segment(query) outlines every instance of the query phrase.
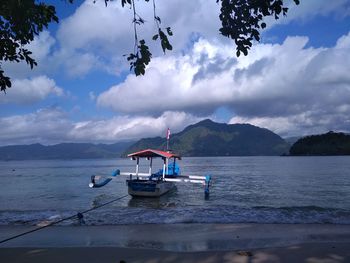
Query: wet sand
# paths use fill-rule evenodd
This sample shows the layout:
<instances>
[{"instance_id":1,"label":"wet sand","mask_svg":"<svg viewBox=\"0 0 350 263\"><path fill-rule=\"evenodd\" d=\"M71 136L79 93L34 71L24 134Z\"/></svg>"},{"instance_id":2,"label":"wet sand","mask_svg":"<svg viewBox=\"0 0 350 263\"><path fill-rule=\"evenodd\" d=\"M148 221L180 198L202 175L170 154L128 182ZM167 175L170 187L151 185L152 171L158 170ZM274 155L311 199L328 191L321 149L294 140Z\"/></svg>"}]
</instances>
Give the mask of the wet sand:
<instances>
[{"instance_id":1,"label":"wet sand","mask_svg":"<svg viewBox=\"0 0 350 263\"><path fill-rule=\"evenodd\" d=\"M155 225L144 225L92 226L62 226L50 227L10 241L0 245L0 262L4 263L11 262L97 262L142 262L311 262L350 262L350 225L343 225L285 224L173 224ZM34 228L22 226L0 226L0 236L1 240Z\"/></svg>"}]
</instances>

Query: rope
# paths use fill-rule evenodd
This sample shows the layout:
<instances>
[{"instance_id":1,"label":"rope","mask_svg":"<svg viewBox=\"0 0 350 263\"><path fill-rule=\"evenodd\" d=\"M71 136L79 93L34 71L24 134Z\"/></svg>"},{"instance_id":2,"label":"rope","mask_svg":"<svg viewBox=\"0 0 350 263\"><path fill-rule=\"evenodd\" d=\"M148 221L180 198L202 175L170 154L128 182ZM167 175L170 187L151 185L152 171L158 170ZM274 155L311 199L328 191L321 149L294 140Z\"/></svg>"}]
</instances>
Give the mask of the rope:
<instances>
[{"instance_id":1,"label":"rope","mask_svg":"<svg viewBox=\"0 0 350 263\"><path fill-rule=\"evenodd\" d=\"M11 237L0 241L0 244L4 243L17 238L37 231L51 226L55 225L64 221L72 219L77 217L78 219L82 219L82 215L91 211L102 207L114 202L122 199L128 196L129 195L125 195L120 197L119 197L110 201L100 205L86 210L75 215L70 216L51 223L50 223L47 225L36 228Z\"/></svg>"}]
</instances>

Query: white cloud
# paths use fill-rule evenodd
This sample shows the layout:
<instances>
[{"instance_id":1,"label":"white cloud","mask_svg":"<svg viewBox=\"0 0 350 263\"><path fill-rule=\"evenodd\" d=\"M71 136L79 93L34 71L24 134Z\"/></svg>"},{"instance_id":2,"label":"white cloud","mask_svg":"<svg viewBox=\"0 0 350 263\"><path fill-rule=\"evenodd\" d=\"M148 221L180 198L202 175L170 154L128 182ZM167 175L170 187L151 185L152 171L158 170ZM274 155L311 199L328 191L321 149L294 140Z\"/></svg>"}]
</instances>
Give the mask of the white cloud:
<instances>
[{"instance_id":1,"label":"white cloud","mask_svg":"<svg viewBox=\"0 0 350 263\"><path fill-rule=\"evenodd\" d=\"M79 7L78 7L74 14L61 22L57 36L61 43L66 48L73 49L86 48L84 49L95 48L99 48L103 52L107 51L112 52L116 50L115 44L121 41L124 41L128 42L133 40L131 19L132 14L129 8L122 8L119 2L110 2L106 8L103 1L97 1L95 4L91 1L86 1Z\"/></svg>"},{"instance_id":2,"label":"white cloud","mask_svg":"<svg viewBox=\"0 0 350 263\"><path fill-rule=\"evenodd\" d=\"M33 56L40 65L34 69L34 74L47 74L57 69L61 64L69 76L78 77L84 76L94 70L102 70L112 74L118 74L123 70L127 70L128 64L123 55L132 52L134 44L134 40L132 20L132 10L128 7L121 8L120 1L110 1L106 8L103 1L98 1L94 4L92 0L85 0L71 16L60 21L59 27L55 40L47 30L43 32L27 47L33 51ZM210 41L217 40L223 43L228 43L232 45L231 50L235 50L232 41L221 36L218 31L221 23L218 17L220 10L220 5L216 1L198 0L167 0L166 3L161 1L157 2L157 13L162 19L162 27L171 26L175 36L170 38L174 48L170 54L176 54L185 50L192 45L194 35L199 35ZM278 23L287 23L297 20L306 20L318 15L336 14L338 16L345 16L350 14L350 6L347 0L320 1L316 0L301 1L300 7L290 2L290 9L288 17L276 21L272 19L269 28ZM152 2L136 1L137 12L145 19L146 23L139 27L139 39L144 38L150 46L154 57L162 56L162 52L158 41L150 40L157 31L153 18ZM25 78L33 73L26 64L11 63L3 66L12 78ZM52 50L55 45L56 50Z\"/></svg>"},{"instance_id":3,"label":"white cloud","mask_svg":"<svg viewBox=\"0 0 350 263\"><path fill-rule=\"evenodd\" d=\"M127 6L123 8L118 1L110 2L106 8L103 1L98 1L94 4L91 0L87 0L79 7L73 15L61 22L57 37L61 44L66 49L75 49L94 50L100 54L125 54L133 49L134 34L132 21L133 15L131 8ZM211 35L217 38L220 22L218 18L220 6L215 1L209 2L205 0L195 0L191 1L183 0L168 0L167 2L156 2L156 10L157 14L162 20L161 27L171 26L176 36L173 40L174 46L182 49L189 40L189 36L194 32L201 32L207 39ZM158 31L153 18L153 7L151 2L139 1L136 4L137 13L145 20L144 24L138 27L139 39L145 38L150 44L155 42L160 52L160 42L151 41L151 37Z\"/></svg>"},{"instance_id":4,"label":"white cloud","mask_svg":"<svg viewBox=\"0 0 350 263\"><path fill-rule=\"evenodd\" d=\"M164 112L160 117L138 116L119 116L108 119L98 120L81 121L75 122L71 120L69 114L58 108L45 108L33 113L22 115L17 115L0 118L0 126L2 130L0 134L0 139L1 145L38 143L49 144L64 142L92 142L113 143L125 140L134 140L146 137L160 136L164 137L167 128L170 127L173 132L178 132L188 125L198 121L200 119L184 112Z\"/></svg>"},{"instance_id":5,"label":"white cloud","mask_svg":"<svg viewBox=\"0 0 350 263\"><path fill-rule=\"evenodd\" d=\"M246 119L262 118L277 119L292 116L303 121L304 112L308 112L308 121L312 121L315 126L328 110L336 107L348 105L350 98L350 76L347 69L350 68L350 32L347 36L343 36L334 48L305 48L309 38L303 37L289 37L281 44L258 44L251 51L251 55L236 60L232 51L232 47L217 42L213 43L202 39L195 44L192 51L186 55L157 58L152 61L146 76L138 77L129 75L124 82L112 87L98 96L97 103L100 107L108 107L118 112L160 114L165 111L188 111L198 115L209 115L219 107L225 105L231 108L237 116ZM346 115L341 115L345 118L343 128L350 129ZM335 119L339 116L337 112L330 111ZM301 122L293 121L293 125L301 127ZM281 130L274 127L270 126L275 130ZM325 127L330 127L332 123Z\"/></svg>"},{"instance_id":6,"label":"white cloud","mask_svg":"<svg viewBox=\"0 0 350 263\"><path fill-rule=\"evenodd\" d=\"M231 82L230 70L229 66L235 63L236 59L231 56L220 65L216 63L218 59L222 59L222 55L230 54L231 47L217 45L211 45L206 41L202 40L195 44L191 54L177 57L171 56L153 59L145 76L137 77L131 74L127 78L124 82L112 87L108 90L100 95L97 100L98 105L104 107L109 107L117 111L128 113L138 113L145 112L158 114L161 112L171 110L187 110L193 108L206 108L211 105L215 107L223 103L229 102L232 95L232 89L229 85ZM207 79L205 85L202 81L194 82L193 80L195 76L201 69L212 66L217 68L216 74ZM228 73L227 75L220 74L220 71Z\"/></svg>"},{"instance_id":7,"label":"white cloud","mask_svg":"<svg viewBox=\"0 0 350 263\"><path fill-rule=\"evenodd\" d=\"M229 122L230 124L239 123L249 123L261 127L269 129L284 137L295 136L302 136L325 133L329 131L350 132L350 121L349 116L350 110L350 106L346 105L340 105L342 106L336 107L332 110L312 110L289 115L290 116L264 117L241 117L237 116L232 118Z\"/></svg>"},{"instance_id":8,"label":"white cloud","mask_svg":"<svg viewBox=\"0 0 350 263\"><path fill-rule=\"evenodd\" d=\"M90 72L93 69L97 67L101 64L99 61L98 57L95 56L91 53L76 53L72 52L68 53L61 53L60 51L59 55L55 54L59 60L64 60L64 62L65 70L68 75L72 77L76 77L83 76Z\"/></svg>"},{"instance_id":9,"label":"white cloud","mask_svg":"<svg viewBox=\"0 0 350 263\"><path fill-rule=\"evenodd\" d=\"M119 1L111 1L106 8L103 1L98 1L94 4L92 0L85 0L71 16L60 21L59 27L55 40L47 30L43 32L27 47L33 51L33 56L37 61L39 66L31 72L26 64L9 63L4 67L12 78L25 78L32 74L48 74L61 66L70 77L81 77L94 70L104 71L113 74L118 74L122 71L128 69L128 63L123 55L132 52L134 44L134 40L132 20L132 10L128 7L122 8ZM216 1L196 0L169 0L165 2L157 2L157 13L162 19L162 27L171 26L175 36L170 38L173 48L170 54L177 54L187 50L193 43L193 36L200 36L210 41L217 40L223 43L231 44L231 50L234 50L233 42L219 34L221 23L218 17L220 10L220 5ZM295 20L305 20L318 15L336 14L338 16L350 15L349 3L345 0L323 1L315 0L301 1L300 7L290 3L290 11L287 18L281 18L278 22L271 19L269 28L278 23L288 23ZM139 0L136 4L138 13L145 19L146 23L139 27L139 39L143 39L149 44L154 58L163 55L158 41L150 40L157 31L153 18L153 10L152 3Z\"/></svg>"},{"instance_id":10,"label":"white cloud","mask_svg":"<svg viewBox=\"0 0 350 263\"><path fill-rule=\"evenodd\" d=\"M265 88L267 83L279 87L279 89L266 88L283 96L286 90L285 85L287 79L294 81L300 70L305 66L305 62L314 54L313 50L308 54L302 50L308 39L302 38L290 38L282 45L258 45L252 52L252 56L241 58L238 62L231 51L231 46L227 46L217 43L212 44L205 40L201 40L195 44L190 54L177 57L171 56L153 59L146 75L141 77L130 76L122 83L112 87L98 97L97 102L99 106L109 107L117 111L129 113L138 113L142 112L157 113L169 110L192 110L208 108L212 111L220 105L234 102L238 102L259 96L272 96ZM284 79L276 78L279 72L283 75ZM285 48L289 51L284 52ZM291 66L293 62L297 63Z\"/></svg>"},{"instance_id":11,"label":"white cloud","mask_svg":"<svg viewBox=\"0 0 350 263\"><path fill-rule=\"evenodd\" d=\"M157 117L143 116L120 116L105 120L78 122L74 124L74 128L70 131L68 136L75 141L84 140L84 141L92 139L96 141L108 141L110 142L124 140L133 140L148 137L161 136L165 137L165 130L169 127L175 132L182 130L187 125L195 122L200 119L198 118L183 112L164 112L161 116Z\"/></svg>"},{"instance_id":12,"label":"white cloud","mask_svg":"<svg viewBox=\"0 0 350 263\"><path fill-rule=\"evenodd\" d=\"M54 80L49 78L46 76L40 76L27 79L12 79L12 88L8 89L6 94L1 94L0 99L0 104L6 103L27 104L32 104L45 99L46 98L51 95L58 96L62 96L64 93L62 89L57 86Z\"/></svg>"},{"instance_id":13,"label":"white cloud","mask_svg":"<svg viewBox=\"0 0 350 263\"><path fill-rule=\"evenodd\" d=\"M45 59L49 56L52 51L52 49L56 42L55 38L52 37L49 31L45 30L44 31L39 34L39 35L35 37L34 41L30 43L27 47L33 54L33 58L37 61L39 62Z\"/></svg>"},{"instance_id":14,"label":"white cloud","mask_svg":"<svg viewBox=\"0 0 350 263\"><path fill-rule=\"evenodd\" d=\"M98 1L94 4L91 0L87 0L78 8L73 15L61 21L57 35L58 42L60 43L60 50L53 56L64 64L68 73L73 76L82 76L94 69L100 70L104 70L112 74L116 74L123 70L127 70L129 65L123 55L133 52L134 44L134 36L132 20L132 10L128 7L122 8L120 2L116 1L109 2L106 8L103 1ZM220 6L213 1L197 0L193 1L181 0L170 0L165 3L161 2L157 2L157 15L161 16L163 29L170 25L175 36L170 38L173 48L172 53L181 52L188 44L192 45L191 35L198 32L209 39L220 38L218 31L220 24L218 17ZM145 39L151 50L153 57L159 56L163 56L159 41L154 41L150 38L157 32L157 28L154 22L153 15L153 7L151 2L139 1L136 4L137 12L146 22L138 28L139 39ZM71 62L68 66L67 62Z\"/></svg>"},{"instance_id":15,"label":"white cloud","mask_svg":"<svg viewBox=\"0 0 350 263\"><path fill-rule=\"evenodd\" d=\"M122 55L130 52L133 47L133 33L131 13L129 8L122 8L119 1L110 2L106 8L103 0L95 3L87 0L78 8L73 15L61 21L57 35L58 42L60 43L60 50L54 54L55 59L59 61L63 64L66 71L70 76L83 76L94 69L111 71L110 67L114 68L113 70L117 72L121 63L124 69L127 65L126 59Z\"/></svg>"},{"instance_id":16,"label":"white cloud","mask_svg":"<svg viewBox=\"0 0 350 263\"><path fill-rule=\"evenodd\" d=\"M71 77L82 77L94 70L100 70L113 74L118 74L123 70L127 70L129 66L124 55L133 52L134 47L133 16L132 10L127 6L122 8L120 1L110 1L106 8L104 1L97 1L85 0L69 18L62 19L58 25L58 30L55 39L51 36L49 31L42 31L27 48L33 52L33 56L39 64L32 70L24 63L7 63L3 65L8 75L13 78L26 78L35 74L48 74L61 68ZM165 3L161 2L157 3L157 13L162 19L161 27L171 26L176 37L170 38L174 48L174 52L179 52L185 48L193 32L200 32L208 38L219 36L218 32L219 24L218 14L219 6L215 1L196 0L192 1L182 0L169 0ZM136 4L137 11L146 22L138 28L139 39L145 39L150 47L154 57L163 55L159 42L151 39L157 30L153 17L153 7L151 2L139 1Z\"/></svg>"},{"instance_id":17,"label":"white cloud","mask_svg":"<svg viewBox=\"0 0 350 263\"><path fill-rule=\"evenodd\" d=\"M2 145L13 144L46 143L60 142L62 138L65 138L65 132L70 129L71 129L72 125L67 119L67 115L59 109L53 108L46 109L41 109L34 113L22 115L17 115L1 118L0 119L0 124L1 128L0 139Z\"/></svg>"}]
</instances>

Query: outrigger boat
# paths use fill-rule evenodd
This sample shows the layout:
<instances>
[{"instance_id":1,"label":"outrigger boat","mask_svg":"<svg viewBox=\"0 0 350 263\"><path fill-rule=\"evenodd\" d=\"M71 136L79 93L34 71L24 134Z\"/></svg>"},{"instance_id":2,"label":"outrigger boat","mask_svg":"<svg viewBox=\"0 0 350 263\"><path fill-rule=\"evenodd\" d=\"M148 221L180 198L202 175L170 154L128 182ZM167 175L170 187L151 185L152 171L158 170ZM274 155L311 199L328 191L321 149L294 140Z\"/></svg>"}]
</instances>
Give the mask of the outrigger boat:
<instances>
[{"instance_id":1,"label":"outrigger boat","mask_svg":"<svg viewBox=\"0 0 350 263\"><path fill-rule=\"evenodd\" d=\"M134 173L130 172L121 172L117 170L112 173L112 176L99 183L95 182L98 178L95 175L91 176L91 182L88 186L95 188L101 187L105 185L118 175L130 176L126 181L128 188L128 194L134 197L158 197L167 193L175 187L175 182L196 183L204 186L205 197L209 198L209 190L211 182L211 176L209 175L204 176L194 175L181 175L179 166L176 161L181 160L181 156L175 154L170 151L165 151L149 149L139 151L128 155L132 160L136 160L136 170ZM152 162L154 158L162 158L163 162L163 168L154 173L152 171ZM149 162L149 168L148 173L139 173L140 158L146 158Z\"/></svg>"}]
</instances>

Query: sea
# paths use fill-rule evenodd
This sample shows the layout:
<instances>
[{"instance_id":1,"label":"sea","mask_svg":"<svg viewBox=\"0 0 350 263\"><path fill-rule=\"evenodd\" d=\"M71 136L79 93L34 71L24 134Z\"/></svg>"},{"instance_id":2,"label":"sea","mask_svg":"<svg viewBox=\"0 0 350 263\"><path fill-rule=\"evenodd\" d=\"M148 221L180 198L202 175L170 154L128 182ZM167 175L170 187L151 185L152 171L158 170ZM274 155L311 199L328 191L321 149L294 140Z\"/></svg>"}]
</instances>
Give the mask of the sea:
<instances>
[{"instance_id":1,"label":"sea","mask_svg":"<svg viewBox=\"0 0 350 263\"><path fill-rule=\"evenodd\" d=\"M336 157L187 157L180 161L181 172L185 175L212 175L212 181L209 200L204 198L204 187L198 184L178 183L173 191L159 198L133 198L127 195L126 176L119 176L102 188L88 188L91 175L108 176L118 168L123 172L135 172L135 161L127 159L53 160L0 161L0 225L39 225L60 220L90 209L79 222L76 218L61 222L60 225L118 225L125 224L226 223L334 224L350 224L350 156L338 156ZM140 172L148 172L148 164L145 159L141 164ZM153 167L162 167L159 159L153 163ZM123 197L102 207L100 206L118 198Z\"/></svg>"}]
</instances>

